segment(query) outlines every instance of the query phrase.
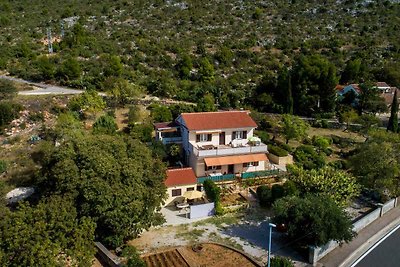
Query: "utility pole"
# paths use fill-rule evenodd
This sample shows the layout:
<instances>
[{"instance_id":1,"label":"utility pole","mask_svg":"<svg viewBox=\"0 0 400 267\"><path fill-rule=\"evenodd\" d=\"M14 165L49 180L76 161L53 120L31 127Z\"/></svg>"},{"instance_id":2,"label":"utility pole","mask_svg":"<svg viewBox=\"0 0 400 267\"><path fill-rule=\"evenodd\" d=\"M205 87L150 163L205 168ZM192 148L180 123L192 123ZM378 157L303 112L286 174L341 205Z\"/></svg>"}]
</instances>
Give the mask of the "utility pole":
<instances>
[{"instance_id":1,"label":"utility pole","mask_svg":"<svg viewBox=\"0 0 400 267\"><path fill-rule=\"evenodd\" d=\"M52 54L53 52L52 40L51 29L52 28L48 27L47 30L48 47L48 49L49 54Z\"/></svg>"},{"instance_id":2,"label":"utility pole","mask_svg":"<svg viewBox=\"0 0 400 267\"><path fill-rule=\"evenodd\" d=\"M269 236L268 251L268 257L267 266L270 267L270 259L271 251L272 235L272 228L275 228L276 226L275 224L269 223Z\"/></svg>"}]
</instances>

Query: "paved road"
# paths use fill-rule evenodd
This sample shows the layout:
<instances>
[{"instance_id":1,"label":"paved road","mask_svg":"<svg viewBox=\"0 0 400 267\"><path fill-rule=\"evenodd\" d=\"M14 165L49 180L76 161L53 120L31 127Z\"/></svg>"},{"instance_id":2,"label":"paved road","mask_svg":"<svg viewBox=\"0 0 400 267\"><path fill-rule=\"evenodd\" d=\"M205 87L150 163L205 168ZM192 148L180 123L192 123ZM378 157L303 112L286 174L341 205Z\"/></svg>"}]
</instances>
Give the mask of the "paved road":
<instances>
[{"instance_id":1,"label":"paved road","mask_svg":"<svg viewBox=\"0 0 400 267\"><path fill-rule=\"evenodd\" d=\"M377 267L375 266L384 267L389 267L400 266L400 229L398 229L391 234L379 244L370 252L355 265L355 267Z\"/></svg>"},{"instance_id":2,"label":"paved road","mask_svg":"<svg viewBox=\"0 0 400 267\"><path fill-rule=\"evenodd\" d=\"M58 95L73 94L79 94L85 91L81 90L78 90L65 87L57 86L48 84L32 82L17 78L7 76L3 75L0 75L0 79L4 79L16 82L23 83L37 87L39 88L37 89L25 91L21 91L20 90L19 95L43 95L54 94Z\"/></svg>"}]
</instances>

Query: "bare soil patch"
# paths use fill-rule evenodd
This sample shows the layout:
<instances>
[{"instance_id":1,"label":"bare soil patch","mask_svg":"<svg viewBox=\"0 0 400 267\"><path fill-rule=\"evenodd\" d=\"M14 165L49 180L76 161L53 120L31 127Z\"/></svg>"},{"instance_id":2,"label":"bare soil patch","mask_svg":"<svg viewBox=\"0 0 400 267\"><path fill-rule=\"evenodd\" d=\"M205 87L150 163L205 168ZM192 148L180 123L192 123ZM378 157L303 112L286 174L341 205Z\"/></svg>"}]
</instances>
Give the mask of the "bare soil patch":
<instances>
[{"instance_id":1,"label":"bare soil patch","mask_svg":"<svg viewBox=\"0 0 400 267\"><path fill-rule=\"evenodd\" d=\"M192 266L222 267L252 267L257 266L244 256L241 254L233 250L226 247L215 244L202 244L196 247L190 246L183 247L149 255L144 255L143 257L148 267L165 266L177 266L181 267L189 266L188 263Z\"/></svg>"}]
</instances>

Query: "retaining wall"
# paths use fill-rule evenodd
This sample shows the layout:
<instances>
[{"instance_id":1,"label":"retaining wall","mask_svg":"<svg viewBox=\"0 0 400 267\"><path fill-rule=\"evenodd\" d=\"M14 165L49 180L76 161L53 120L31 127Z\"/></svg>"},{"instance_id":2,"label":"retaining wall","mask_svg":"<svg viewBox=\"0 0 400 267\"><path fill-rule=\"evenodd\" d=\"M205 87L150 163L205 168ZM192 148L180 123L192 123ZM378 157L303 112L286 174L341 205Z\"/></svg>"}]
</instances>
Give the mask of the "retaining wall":
<instances>
[{"instance_id":1,"label":"retaining wall","mask_svg":"<svg viewBox=\"0 0 400 267\"><path fill-rule=\"evenodd\" d=\"M387 212L397 206L398 197L389 201L384 204L360 219L353 223L353 231L357 232L357 233L373 222ZM309 263L314 264L320 259L336 248L341 244L335 241L331 241L326 244L320 247L315 247L309 246Z\"/></svg>"},{"instance_id":2,"label":"retaining wall","mask_svg":"<svg viewBox=\"0 0 400 267\"><path fill-rule=\"evenodd\" d=\"M273 163L278 165L282 165L293 164L293 156L289 154L288 156L283 157L279 157L273 154L269 153L268 156L269 160Z\"/></svg>"},{"instance_id":3,"label":"retaining wall","mask_svg":"<svg viewBox=\"0 0 400 267\"><path fill-rule=\"evenodd\" d=\"M97 255L106 266L107 267L121 267L119 257L117 256L112 253L99 242L95 242L95 244L97 251L96 255Z\"/></svg>"}]
</instances>

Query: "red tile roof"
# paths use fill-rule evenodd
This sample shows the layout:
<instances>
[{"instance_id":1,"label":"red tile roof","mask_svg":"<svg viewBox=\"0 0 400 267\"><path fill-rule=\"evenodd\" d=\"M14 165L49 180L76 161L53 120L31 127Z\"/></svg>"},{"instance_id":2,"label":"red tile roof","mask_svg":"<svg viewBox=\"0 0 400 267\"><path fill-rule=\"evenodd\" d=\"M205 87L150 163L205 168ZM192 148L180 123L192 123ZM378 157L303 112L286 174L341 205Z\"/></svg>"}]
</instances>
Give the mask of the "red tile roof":
<instances>
[{"instance_id":1,"label":"red tile roof","mask_svg":"<svg viewBox=\"0 0 400 267\"><path fill-rule=\"evenodd\" d=\"M178 124L174 121L170 122L165 122L155 123L153 124L156 130L157 129L168 129L176 127L178 127Z\"/></svg>"},{"instance_id":2,"label":"red tile roof","mask_svg":"<svg viewBox=\"0 0 400 267\"><path fill-rule=\"evenodd\" d=\"M189 113L182 113L181 115L186 125L189 130L201 130L224 129L238 128L249 127L257 127L257 125L254 121L249 115L249 111L225 111L221 112L211 112Z\"/></svg>"},{"instance_id":3,"label":"red tile roof","mask_svg":"<svg viewBox=\"0 0 400 267\"><path fill-rule=\"evenodd\" d=\"M381 87L386 88L391 87L385 82L377 82L376 85L377 87Z\"/></svg>"},{"instance_id":4,"label":"red tile roof","mask_svg":"<svg viewBox=\"0 0 400 267\"><path fill-rule=\"evenodd\" d=\"M197 183L197 179L195 174L192 168L180 168L178 169L171 169L167 170L167 177L164 183L167 187L171 187L181 185L195 184Z\"/></svg>"}]
</instances>

